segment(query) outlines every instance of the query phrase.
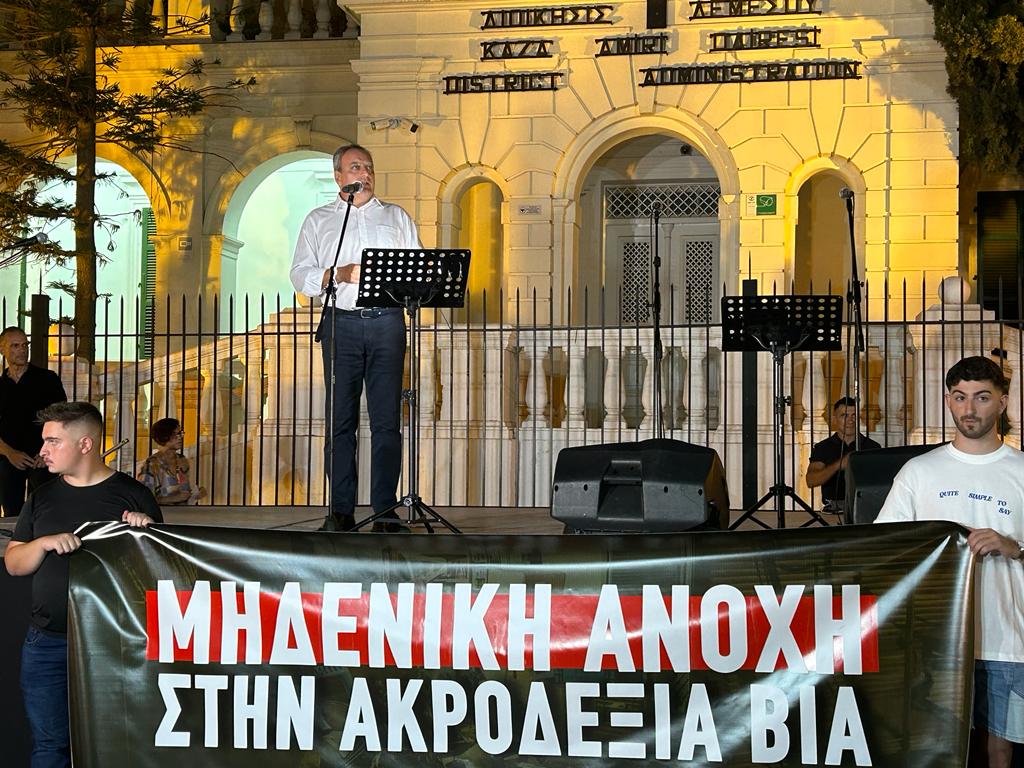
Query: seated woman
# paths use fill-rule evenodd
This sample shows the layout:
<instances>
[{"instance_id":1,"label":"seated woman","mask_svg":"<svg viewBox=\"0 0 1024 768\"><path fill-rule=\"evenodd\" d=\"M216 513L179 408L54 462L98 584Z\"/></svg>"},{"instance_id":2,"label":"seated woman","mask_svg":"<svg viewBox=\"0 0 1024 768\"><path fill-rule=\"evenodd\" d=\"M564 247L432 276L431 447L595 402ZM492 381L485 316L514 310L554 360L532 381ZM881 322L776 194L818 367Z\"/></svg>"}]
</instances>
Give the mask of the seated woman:
<instances>
[{"instance_id":1,"label":"seated woman","mask_svg":"<svg viewBox=\"0 0 1024 768\"><path fill-rule=\"evenodd\" d=\"M180 454L183 444L184 433L177 419L165 418L154 423L151 429L152 440L158 445L158 450L140 465L137 474L137 479L148 487L154 494L158 503L162 505L195 504L207 494L202 487L192 489L189 479L190 466L188 460Z\"/></svg>"}]
</instances>

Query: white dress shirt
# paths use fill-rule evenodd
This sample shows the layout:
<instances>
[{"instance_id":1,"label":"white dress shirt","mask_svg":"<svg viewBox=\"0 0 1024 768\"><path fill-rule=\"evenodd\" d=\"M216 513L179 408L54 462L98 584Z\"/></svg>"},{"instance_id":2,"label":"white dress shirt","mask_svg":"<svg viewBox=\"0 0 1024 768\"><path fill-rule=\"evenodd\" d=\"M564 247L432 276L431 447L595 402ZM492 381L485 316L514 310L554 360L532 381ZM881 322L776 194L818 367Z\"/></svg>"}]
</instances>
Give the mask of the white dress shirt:
<instances>
[{"instance_id":1,"label":"white dress shirt","mask_svg":"<svg viewBox=\"0 0 1024 768\"><path fill-rule=\"evenodd\" d=\"M360 207L350 206L340 196L335 200L310 212L301 226L290 271L290 280L296 291L310 297L316 297L323 293L322 282L324 273L333 264L346 208L351 210L337 266L360 264L363 248L421 248L416 225L406 211L397 205L383 202L374 197ZM358 292L357 283L342 283L338 285L337 304L338 309L355 309Z\"/></svg>"}]
</instances>

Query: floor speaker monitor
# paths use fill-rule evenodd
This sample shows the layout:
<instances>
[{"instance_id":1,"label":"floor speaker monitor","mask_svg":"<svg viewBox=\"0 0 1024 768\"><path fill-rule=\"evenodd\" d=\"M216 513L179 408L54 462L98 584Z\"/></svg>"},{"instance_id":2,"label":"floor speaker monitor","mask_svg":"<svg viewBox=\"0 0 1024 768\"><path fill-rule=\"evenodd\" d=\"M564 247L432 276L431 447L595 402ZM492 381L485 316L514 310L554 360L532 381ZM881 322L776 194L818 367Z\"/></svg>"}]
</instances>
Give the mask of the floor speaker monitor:
<instances>
[{"instance_id":1,"label":"floor speaker monitor","mask_svg":"<svg viewBox=\"0 0 1024 768\"><path fill-rule=\"evenodd\" d=\"M572 532L674 532L705 528L727 529L730 509L723 464L715 450L675 440L660 439L629 443L605 444L567 448L559 453L555 468L551 514Z\"/></svg>"},{"instance_id":2,"label":"floor speaker monitor","mask_svg":"<svg viewBox=\"0 0 1024 768\"><path fill-rule=\"evenodd\" d=\"M904 464L912 458L934 449L936 444L892 447L854 452L850 455L847 463L845 480L846 494L844 509L846 524L868 524L873 522L879 513L895 477Z\"/></svg>"}]
</instances>

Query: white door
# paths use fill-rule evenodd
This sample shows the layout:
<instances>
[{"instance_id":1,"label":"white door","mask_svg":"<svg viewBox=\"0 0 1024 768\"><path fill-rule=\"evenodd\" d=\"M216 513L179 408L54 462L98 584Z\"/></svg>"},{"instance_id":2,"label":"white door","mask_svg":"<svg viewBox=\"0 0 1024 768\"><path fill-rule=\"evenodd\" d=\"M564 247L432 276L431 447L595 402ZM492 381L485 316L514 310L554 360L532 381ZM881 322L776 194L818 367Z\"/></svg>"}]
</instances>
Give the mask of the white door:
<instances>
[{"instance_id":1,"label":"white door","mask_svg":"<svg viewBox=\"0 0 1024 768\"><path fill-rule=\"evenodd\" d=\"M717 317L717 303L720 292L719 261L719 222L688 219L673 219L661 222L657 246L663 257L660 275L662 309L661 325L701 324L713 322ZM627 326L652 324L651 304L654 279L652 259L654 245L649 221L613 221L606 225L606 245L604 259L605 323Z\"/></svg>"}]
</instances>

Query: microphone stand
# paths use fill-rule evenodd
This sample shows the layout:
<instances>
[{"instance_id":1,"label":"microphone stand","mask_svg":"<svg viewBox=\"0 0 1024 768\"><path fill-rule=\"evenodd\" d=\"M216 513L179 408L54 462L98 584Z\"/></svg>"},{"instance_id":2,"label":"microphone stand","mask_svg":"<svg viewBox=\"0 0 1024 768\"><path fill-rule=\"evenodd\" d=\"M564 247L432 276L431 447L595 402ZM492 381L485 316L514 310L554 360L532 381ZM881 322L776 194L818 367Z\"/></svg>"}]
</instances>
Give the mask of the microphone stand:
<instances>
[{"instance_id":1,"label":"microphone stand","mask_svg":"<svg viewBox=\"0 0 1024 768\"><path fill-rule=\"evenodd\" d=\"M325 417L328 434L327 471L328 493L328 512L321 531L335 531L341 521L335 520L333 505L334 475L333 463L335 450L333 417L334 413L336 334L336 313L337 291L335 282L338 263L354 198L359 188L349 192L341 230L328 279L320 320L314 339L322 344L324 339L323 327L329 313L330 330L329 375L327 379L327 403ZM344 194L340 192L342 199Z\"/></svg>"},{"instance_id":2,"label":"microphone stand","mask_svg":"<svg viewBox=\"0 0 1024 768\"><path fill-rule=\"evenodd\" d=\"M849 226L851 258L851 279L847 299L851 312L854 326L853 363L854 381L853 388L855 404L856 424L854 450L860 450L861 406L861 356L865 349L862 315L862 298L857 261L854 231L854 194L852 190L845 188L840 191L840 196L845 199Z\"/></svg>"},{"instance_id":3,"label":"microphone stand","mask_svg":"<svg viewBox=\"0 0 1024 768\"><path fill-rule=\"evenodd\" d=\"M104 459L108 456L118 451L130 442L128 438L124 438L118 443L112 447L101 453L101 459Z\"/></svg>"},{"instance_id":4,"label":"microphone stand","mask_svg":"<svg viewBox=\"0 0 1024 768\"><path fill-rule=\"evenodd\" d=\"M652 209L653 247L653 279L652 302L654 361L653 381L654 385L654 391L652 400L655 438L664 439L664 426L662 402L662 362L663 352L660 328L661 304L660 274L661 262L659 247L659 238L661 207L660 202L654 201Z\"/></svg>"}]
</instances>

